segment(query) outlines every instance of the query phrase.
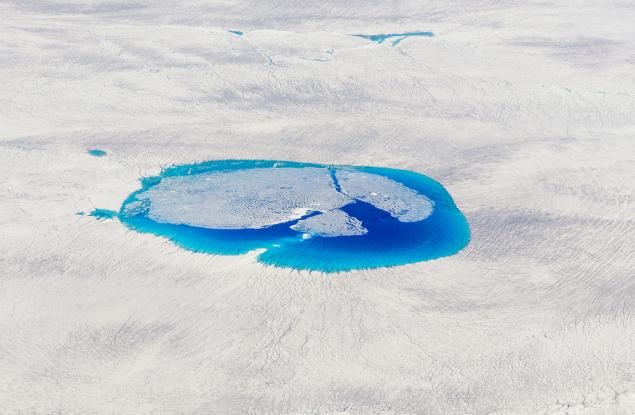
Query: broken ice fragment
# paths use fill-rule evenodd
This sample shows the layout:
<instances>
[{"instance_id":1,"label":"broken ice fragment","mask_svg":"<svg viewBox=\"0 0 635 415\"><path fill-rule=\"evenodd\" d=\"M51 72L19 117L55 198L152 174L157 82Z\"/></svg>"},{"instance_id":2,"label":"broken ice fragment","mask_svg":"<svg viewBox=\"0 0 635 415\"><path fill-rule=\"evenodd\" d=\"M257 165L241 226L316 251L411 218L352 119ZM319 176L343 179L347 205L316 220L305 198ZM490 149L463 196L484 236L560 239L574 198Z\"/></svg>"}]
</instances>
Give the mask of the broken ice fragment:
<instances>
[{"instance_id":1,"label":"broken ice fragment","mask_svg":"<svg viewBox=\"0 0 635 415\"><path fill-rule=\"evenodd\" d=\"M349 216L346 212L336 209L301 220L290 227L299 232L303 232L318 236L327 237L363 235L367 233L367 229L363 227L362 223L359 219Z\"/></svg>"}]
</instances>

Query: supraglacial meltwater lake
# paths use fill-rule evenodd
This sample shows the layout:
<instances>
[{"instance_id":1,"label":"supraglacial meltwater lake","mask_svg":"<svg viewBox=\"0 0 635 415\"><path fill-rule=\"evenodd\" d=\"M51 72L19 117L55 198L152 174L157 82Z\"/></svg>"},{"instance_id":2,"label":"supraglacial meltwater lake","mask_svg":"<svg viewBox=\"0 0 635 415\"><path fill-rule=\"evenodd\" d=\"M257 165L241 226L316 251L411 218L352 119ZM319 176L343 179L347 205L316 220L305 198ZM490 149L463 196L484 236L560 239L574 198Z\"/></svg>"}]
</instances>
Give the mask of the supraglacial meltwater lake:
<instances>
[{"instance_id":1,"label":"supraglacial meltwater lake","mask_svg":"<svg viewBox=\"0 0 635 415\"><path fill-rule=\"evenodd\" d=\"M121 222L133 230L165 237L184 249L196 252L221 255L240 255L259 248L265 250L257 255L258 262L279 267L330 272L393 266L419 262L455 254L467 245L471 236L467 221L443 186L429 177L411 171L378 167L346 166L263 160L223 160L176 166L164 169L159 176L142 179L140 189L128 196L117 215Z\"/></svg>"}]
</instances>

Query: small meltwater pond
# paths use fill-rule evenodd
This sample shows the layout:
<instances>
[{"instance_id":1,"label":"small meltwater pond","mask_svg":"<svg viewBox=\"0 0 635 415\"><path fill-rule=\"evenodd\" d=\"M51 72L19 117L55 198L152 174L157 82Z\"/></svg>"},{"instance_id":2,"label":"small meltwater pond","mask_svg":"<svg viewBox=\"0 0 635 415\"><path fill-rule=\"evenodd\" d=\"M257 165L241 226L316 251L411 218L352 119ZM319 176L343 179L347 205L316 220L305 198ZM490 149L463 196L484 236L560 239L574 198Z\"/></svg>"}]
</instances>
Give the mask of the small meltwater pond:
<instances>
[{"instance_id":1,"label":"small meltwater pond","mask_svg":"<svg viewBox=\"0 0 635 415\"><path fill-rule=\"evenodd\" d=\"M238 255L261 248L257 258L262 263L287 268L333 272L401 265L452 255L466 246L470 237L468 223L446 190L437 182L423 175L410 171L376 167L336 166L280 161L226 160L179 166L166 169L158 176L143 179L141 188L126 199L117 215L121 222L133 230L167 238L182 248L196 252L224 255Z\"/></svg>"},{"instance_id":2,"label":"small meltwater pond","mask_svg":"<svg viewBox=\"0 0 635 415\"><path fill-rule=\"evenodd\" d=\"M107 152L103 150L99 149L91 149L87 151L88 154L95 157L103 157L107 155Z\"/></svg>"},{"instance_id":3,"label":"small meltwater pond","mask_svg":"<svg viewBox=\"0 0 635 415\"><path fill-rule=\"evenodd\" d=\"M427 31L415 31L413 32L394 33L382 34L354 34L354 36L366 39L376 43L380 44L387 40L392 39L391 43L395 47L405 39L411 37L434 37L434 33Z\"/></svg>"}]
</instances>

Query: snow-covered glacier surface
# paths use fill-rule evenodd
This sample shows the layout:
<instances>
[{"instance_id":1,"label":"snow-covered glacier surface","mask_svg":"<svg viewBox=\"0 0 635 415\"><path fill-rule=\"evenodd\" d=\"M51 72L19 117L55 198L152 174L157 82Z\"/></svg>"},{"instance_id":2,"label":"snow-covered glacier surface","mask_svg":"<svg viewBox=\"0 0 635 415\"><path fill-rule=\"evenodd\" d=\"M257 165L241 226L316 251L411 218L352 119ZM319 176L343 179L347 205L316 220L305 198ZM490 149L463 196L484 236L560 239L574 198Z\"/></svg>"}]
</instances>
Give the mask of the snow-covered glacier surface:
<instances>
[{"instance_id":1,"label":"snow-covered glacier surface","mask_svg":"<svg viewBox=\"0 0 635 415\"><path fill-rule=\"evenodd\" d=\"M219 162L218 165L208 163L210 172L193 175L189 174L162 179L158 184L137 195L137 199L148 202L150 206L148 216L159 222L220 229L236 229L263 228L295 219L309 212L316 211L323 212L336 209L350 203L351 199L336 191L327 170L313 167L291 169L270 167L250 168L241 167L241 163L234 164Z\"/></svg>"},{"instance_id":2,"label":"snow-covered glacier surface","mask_svg":"<svg viewBox=\"0 0 635 415\"><path fill-rule=\"evenodd\" d=\"M635 3L631 0L317 0L4 0L0 2L0 414L269 415L635 415L635 185ZM346 240L366 241L368 250L357 259L368 261L377 230L367 218L381 217L389 233L436 224L445 200L383 169L422 174L437 181L469 223L470 242L457 253L419 262L406 245L376 259L391 258L402 264L324 274L302 260L323 250L334 264L355 262ZM254 172L228 171L229 185L212 171L196 173L208 160L288 160L310 163L303 172L268 171L252 181ZM169 166L189 166L192 174L165 176ZM262 184L274 182L311 189L292 192ZM413 236L456 235L443 226L433 233L417 231ZM359 171L345 166L376 166L380 171ZM429 252L423 240L416 240L417 253ZM209 255L210 244L229 255ZM208 197L212 183L219 199ZM127 197L145 188L137 201Z\"/></svg>"},{"instance_id":3,"label":"snow-covered glacier surface","mask_svg":"<svg viewBox=\"0 0 635 415\"><path fill-rule=\"evenodd\" d=\"M165 237L187 250L212 254L240 254L261 248L265 251L256 257L261 262L282 267L329 272L400 265L432 259L453 254L465 247L469 240L469 228L465 218L455 205L451 197L440 184L423 175L403 170L372 167L334 166L280 161L224 160L166 168L159 176L142 179L142 188L128 196L120 210L119 219L132 229Z\"/></svg>"}]
</instances>

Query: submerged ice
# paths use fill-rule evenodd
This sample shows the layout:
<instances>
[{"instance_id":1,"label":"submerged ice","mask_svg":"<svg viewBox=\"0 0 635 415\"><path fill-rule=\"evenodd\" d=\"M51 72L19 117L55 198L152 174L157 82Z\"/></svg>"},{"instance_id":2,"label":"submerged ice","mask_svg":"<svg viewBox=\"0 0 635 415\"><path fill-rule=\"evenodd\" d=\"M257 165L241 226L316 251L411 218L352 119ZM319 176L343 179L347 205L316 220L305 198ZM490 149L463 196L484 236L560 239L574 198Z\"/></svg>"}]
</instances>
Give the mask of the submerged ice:
<instances>
[{"instance_id":1,"label":"submerged ice","mask_svg":"<svg viewBox=\"0 0 635 415\"><path fill-rule=\"evenodd\" d=\"M406 264L453 254L463 248L469 240L469 229L465 219L441 185L425 176L410 171L372 167L337 166L275 161L215 161L169 168L159 176L144 179L142 188L129 196L122 206L118 216L121 222L135 230L167 237L181 247L194 251L216 254L239 254L262 248L266 250L257 256L259 261L277 266L330 272Z\"/></svg>"}]
</instances>

